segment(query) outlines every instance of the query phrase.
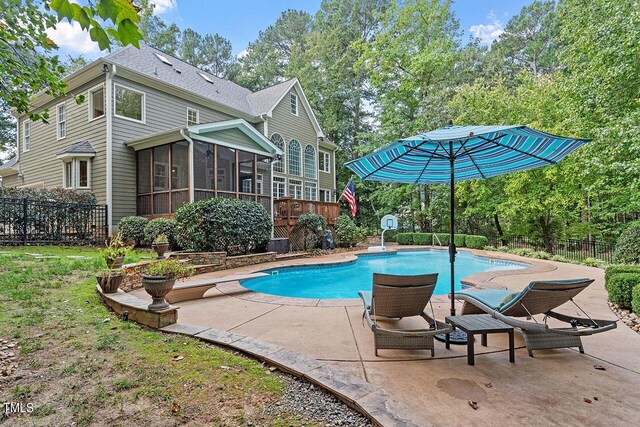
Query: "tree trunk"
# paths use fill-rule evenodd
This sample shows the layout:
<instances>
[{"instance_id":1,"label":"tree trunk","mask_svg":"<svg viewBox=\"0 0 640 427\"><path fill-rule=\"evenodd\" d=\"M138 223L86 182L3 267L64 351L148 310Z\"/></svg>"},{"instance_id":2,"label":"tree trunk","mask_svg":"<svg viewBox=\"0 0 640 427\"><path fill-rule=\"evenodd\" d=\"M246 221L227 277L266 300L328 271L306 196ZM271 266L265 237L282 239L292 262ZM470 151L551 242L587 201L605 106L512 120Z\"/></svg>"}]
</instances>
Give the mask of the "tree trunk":
<instances>
[{"instance_id":1,"label":"tree trunk","mask_svg":"<svg viewBox=\"0 0 640 427\"><path fill-rule=\"evenodd\" d=\"M494 214L494 222L498 236L502 245L502 246L506 246L507 242L505 241L503 231L499 220L498 213Z\"/></svg>"},{"instance_id":2,"label":"tree trunk","mask_svg":"<svg viewBox=\"0 0 640 427\"><path fill-rule=\"evenodd\" d=\"M553 254L553 239L551 227L550 218L540 217L540 223L542 230L543 244L546 252Z\"/></svg>"}]
</instances>

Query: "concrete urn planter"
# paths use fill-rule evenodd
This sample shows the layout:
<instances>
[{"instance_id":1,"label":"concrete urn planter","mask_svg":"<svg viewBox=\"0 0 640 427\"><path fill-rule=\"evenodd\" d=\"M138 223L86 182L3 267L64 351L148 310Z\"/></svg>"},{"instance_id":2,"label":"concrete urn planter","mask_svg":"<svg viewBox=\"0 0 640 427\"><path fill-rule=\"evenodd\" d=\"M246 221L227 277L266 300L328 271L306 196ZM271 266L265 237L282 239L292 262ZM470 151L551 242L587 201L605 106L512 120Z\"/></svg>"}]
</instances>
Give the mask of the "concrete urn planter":
<instances>
[{"instance_id":1,"label":"concrete urn planter","mask_svg":"<svg viewBox=\"0 0 640 427\"><path fill-rule=\"evenodd\" d=\"M164 259L166 258L164 254L168 250L169 246L169 245L168 241L164 243L153 243L152 246L153 250L155 251L157 255L157 259Z\"/></svg>"},{"instance_id":2,"label":"concrete urn planter","mask_svg":"<svg viewBox=\"0 0 640 427\"><path fill-rule=\"evenodd\" d=\"M142 274L142 281L145 291L152 297L153 301L148 307L149 310L154 311L159 311L168 308L170 305L166 302L165 297L173 288L176 280L175 278L170 278L166 276L150 276Z\"/></svg>"},{"instance_id":3,"label":"concrete urn planter","mask_svg":"<svg viewBox=\"0 0 640 427\"><path fill-rule=\"evenodd\" d=\"M108 273L110 274L98 275L96 277L97 281L101 288L103 293L113 293L117 292L120 286L124 279L124 275L121 273Z\"/></svg>"}]
</instances>

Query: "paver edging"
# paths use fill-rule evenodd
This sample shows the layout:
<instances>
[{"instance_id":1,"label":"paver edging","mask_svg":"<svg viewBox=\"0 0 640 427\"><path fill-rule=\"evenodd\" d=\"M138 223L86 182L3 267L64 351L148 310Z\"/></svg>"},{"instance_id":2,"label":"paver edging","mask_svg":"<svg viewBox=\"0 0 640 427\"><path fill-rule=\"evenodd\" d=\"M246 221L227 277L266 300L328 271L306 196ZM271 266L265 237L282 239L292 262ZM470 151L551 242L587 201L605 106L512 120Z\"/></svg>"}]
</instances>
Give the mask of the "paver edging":
<instances>
[{"instance_id":1,"label":"paver edging","mask_svg":"<svg viewBox=\"0 0 640 427\"><path fill-rule=\"evenodd\" d=\"M411 410L405 404L394 398L381 387L368 383L353 375L338 368L326 365L326 363L282 347L247 336L195 325L177 323L158 329L163 332L186 335L251 355L257 359L275 366L282 371L306 380L322 388L362 414L378 426L429 426L433 424L421 420L417 420Z\"/></svg>"}]
</instances>

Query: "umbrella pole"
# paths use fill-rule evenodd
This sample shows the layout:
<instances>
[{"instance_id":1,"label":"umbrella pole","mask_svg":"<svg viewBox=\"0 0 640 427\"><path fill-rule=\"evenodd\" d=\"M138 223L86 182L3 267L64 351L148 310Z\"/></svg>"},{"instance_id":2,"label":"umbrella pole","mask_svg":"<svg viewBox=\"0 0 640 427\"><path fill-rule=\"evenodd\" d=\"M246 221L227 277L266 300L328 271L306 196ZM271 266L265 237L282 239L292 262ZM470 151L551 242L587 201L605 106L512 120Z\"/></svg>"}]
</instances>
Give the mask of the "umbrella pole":
<instances>
[{"instance_id":1,"label":"umbrella pole","mask_svg":"<svg viewBox=\"0 0 640 427\"><path fill-rule=\"evenodd\" d=\"M450 310L452 316L455 316L455 301L454 297L455 291L455 265L456 249L454 240L455 216L455 181L454 164L455 160L453 156L453 148L450 142L450 151L451 155L450 160L450 237L449 248L451 288L451 306Z\"/></svg>"}]
</instances>

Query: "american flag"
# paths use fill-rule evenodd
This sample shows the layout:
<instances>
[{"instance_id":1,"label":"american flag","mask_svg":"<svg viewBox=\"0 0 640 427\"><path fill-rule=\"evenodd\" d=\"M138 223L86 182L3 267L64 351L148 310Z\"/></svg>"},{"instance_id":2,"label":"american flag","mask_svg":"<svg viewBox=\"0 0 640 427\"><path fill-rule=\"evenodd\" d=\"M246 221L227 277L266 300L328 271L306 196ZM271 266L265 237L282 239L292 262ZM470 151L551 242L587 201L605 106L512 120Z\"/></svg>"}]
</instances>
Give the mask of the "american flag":
<instances>
[{"instance_id":1,"label":"american flag","mask_svg":"<svg viewBox=\"0 0 640 427\"><path fill-rule=\"evenodd\" d=\"M344 190L341 196L349 204L351 212L352 218L355 218L356 213L357 209L355 189L354 185L353 178L351 178Z\"/></svg>"}]
</instances>

